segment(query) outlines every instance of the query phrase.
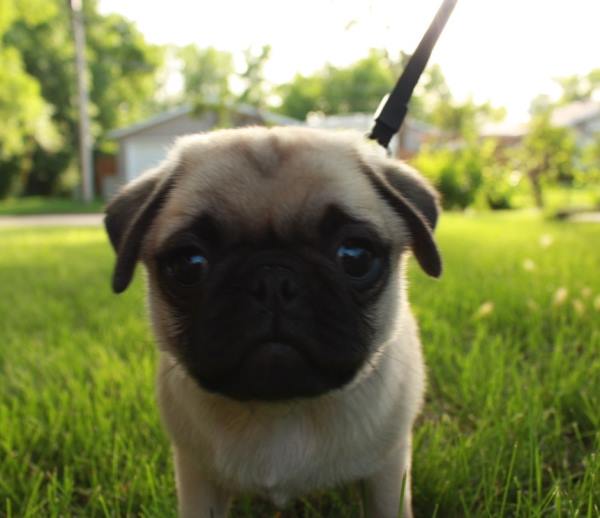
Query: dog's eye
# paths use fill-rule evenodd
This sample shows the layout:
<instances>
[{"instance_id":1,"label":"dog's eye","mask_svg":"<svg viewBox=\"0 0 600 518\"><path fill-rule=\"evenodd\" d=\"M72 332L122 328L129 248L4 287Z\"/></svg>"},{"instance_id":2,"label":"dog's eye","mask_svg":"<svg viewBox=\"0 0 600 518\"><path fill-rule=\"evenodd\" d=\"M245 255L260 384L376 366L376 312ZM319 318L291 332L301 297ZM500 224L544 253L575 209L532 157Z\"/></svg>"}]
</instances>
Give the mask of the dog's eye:
<instances>
[{"instance_id":1,"label":"dog's eye","mask_svg":"<svg viewBox=\"0 0 600 518\"><path fill-rule=\"evenodd\" d=\"M176 252L168 258L166 265L167 274L174 279L180 284L184 286L193 286L201 281L208 266L208 260L202 251L197 248L186 248Z\"/></svg>"},{"instance_id":2,"label":"dog's eye","mask_svg":"<svg viewBox=\"0 0 600 518\"><path fill-rule=\"evenodd\" d=\"M336 254L338 263L344 272L354 280L362 281L368 284L376 280L381 272L382 266L381 258L375 254L369 244L353 240L347 240L337 250Z\"/></svg>"}]
</instances>

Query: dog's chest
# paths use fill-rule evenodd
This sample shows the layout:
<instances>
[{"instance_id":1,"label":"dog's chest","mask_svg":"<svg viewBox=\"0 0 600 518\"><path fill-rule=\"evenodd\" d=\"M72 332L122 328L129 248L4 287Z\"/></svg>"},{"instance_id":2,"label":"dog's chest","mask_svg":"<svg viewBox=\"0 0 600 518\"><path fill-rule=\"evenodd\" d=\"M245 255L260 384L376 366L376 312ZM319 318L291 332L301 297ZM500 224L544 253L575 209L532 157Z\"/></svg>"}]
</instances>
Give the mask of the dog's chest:
<instances>
[{"instance_id":1,"label":"dog's chest","mask_svg":"<svg viewBox=\"0 0 600 518\"><path fill-rule=\"evenodd\" d=\"M248 424L242 435L229 436L225 433L219 435L219 439L213 446L213 467L216 475L228 484L242 491L257 492L270 499L277 505L284 505L288 499L311 490L330 486L357 479L382 461L389 446L383 443L378 447L365 448L363 432L359 430L343 430L335 422L320 427L305 416L291 414Z\"/></svg>"}]
</instances>

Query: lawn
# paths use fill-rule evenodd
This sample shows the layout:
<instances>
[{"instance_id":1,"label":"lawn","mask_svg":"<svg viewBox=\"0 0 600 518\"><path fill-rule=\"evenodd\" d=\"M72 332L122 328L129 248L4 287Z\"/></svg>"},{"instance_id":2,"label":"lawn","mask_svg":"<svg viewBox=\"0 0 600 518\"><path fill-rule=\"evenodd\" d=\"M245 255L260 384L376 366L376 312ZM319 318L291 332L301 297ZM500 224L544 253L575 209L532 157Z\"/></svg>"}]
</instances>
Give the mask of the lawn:
<instances>
[{"instance_id":1,"label":"lawn","mask_svg":"<svg viewBox=\"0 0 600 518\"><path fill-rule=\"evenodd\" d=\"M84 202L65 198L53 198L37 196L20 198L10 198L0 200L0 216L5 215L23 215L56 214L89 213L101 212L105 203L99 200L95 200L89 204Z\"/></svg>"},{"instance_id":2,"label":"lawn","mask_svg":"<svg viewBox=\"0 0 600 518\"><path fill-rule=\"evenodd\" d=\"M545 222L524 213L443 216L438 236L445 259L445 273L439 282L425 277L413 264L411 268L411 297L420 320L429 374L428 400L416 430L413 476L415 512L421 517L486 516L599 516L600 506L600 225ZM126 294L115 297L108 288L113 256L101 229L0 229L0 516L175 516L175 496L169 447L158 421L153 385L155 353L145 316L142 274ZM358 516L357 490L346 489L314 495L291 506L283 517ZM274 516L274 510L264 502L242 499L232 515L242 517Z\"/></svg>"},{"instance_id":3,"label":"lawn","mask_svg":"<svg viewBox=\"0 0 600 518\"><path fill-rule=\"evenodd\" d=\"M577 187L563 186L555 184L546 186L543 191L543 196L545 204L545 213L548 215L553 215L560 211L571 210L589 210L596 211L600 209L600 185L590 182L585 186ZM533 195L529 184L524 182L514 195L511 201L514 208L524 208L531 207L534 203Z\"/></svg>"}]
</instances>

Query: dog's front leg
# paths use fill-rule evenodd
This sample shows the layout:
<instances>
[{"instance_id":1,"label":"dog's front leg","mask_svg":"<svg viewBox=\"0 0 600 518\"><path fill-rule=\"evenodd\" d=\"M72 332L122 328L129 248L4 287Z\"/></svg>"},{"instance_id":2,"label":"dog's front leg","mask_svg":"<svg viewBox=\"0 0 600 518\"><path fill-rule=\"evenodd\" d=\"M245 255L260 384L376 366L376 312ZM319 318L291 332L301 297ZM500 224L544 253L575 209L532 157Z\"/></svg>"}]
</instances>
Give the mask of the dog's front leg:
<instances>
[{"instance_id":1,"label":"dog's front leg","mask_svg":"<svg viewBox=\"0 0 600 518\"><path fill-rule=\"evenodd\" d=\"M174 451L175 471L177 487L179 514L181 518L226 518L231 499L230 493L206 478L199 467L185 450L175 447Z\"/></svg>"},{"instance_id":2,"label":"dog's front leg","mask_svg":"<svg viewBox=\"0 0 600 518\"><path fill-rule=\"evenodd\" d=\"M410 481L411 447L410 437L398 447L385 465L371 477L365 480L365 491L364 500L365 518L398 518L400 510L400 505L402 501L402 518L412 518L411 490Z\"/></svg>"}]
</instances>

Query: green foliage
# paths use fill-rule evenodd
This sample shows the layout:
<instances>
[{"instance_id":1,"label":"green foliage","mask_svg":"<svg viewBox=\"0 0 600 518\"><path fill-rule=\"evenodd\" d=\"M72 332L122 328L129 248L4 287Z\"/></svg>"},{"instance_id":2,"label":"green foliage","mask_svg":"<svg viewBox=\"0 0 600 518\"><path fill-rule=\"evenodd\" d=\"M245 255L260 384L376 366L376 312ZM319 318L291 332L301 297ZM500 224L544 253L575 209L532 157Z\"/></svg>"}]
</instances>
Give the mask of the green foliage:
<instances>
[{"instance_id":1,"label":"green foliage","mask_svg":"<svg viewBox=\"0 0 600 518\"><path fill-rule=\"evenodd\" d=\"M13 24L24 18L21 12L23 2L18 0L0 0L0 78L0 198L15 189L15 185L26 170L29 163L32 151L36 146L43 149L55 149L60 143L60 138L51 119L52 107L43 99L39 81L27 71L20 52L12 45L7 32ZM52 15L52 10L39 0L34 0L31 6L32 14L26 15L28 19L43 20Z\"/></svg>"},{"instance_id":2,"label":"green foliage","mask_svg":"<svg viewBox=\"0 0 600 518\"><path fill-rule=\"evenodd\" d=\"M33 139L43 146L50 146L54 137L50 120L50 108L44 101L40 94L40 86L37 80L25 71L20 54L15 48L0 46L0 60L3 64L0 68L0 118L3 122L0 126L0 159L5 159L15 155L25 153L29 147L29 140Z\"/></svg>"},{"instance_id":3,"label":"green foliage","mask_svg":"<svg viewBox=\"0 0 600 518\"><path fill-rule=\"evenodd\" d=\"M219 103L224 104L232 98L230 79L234 71L232 55L228 52L220 51L211 47L201 49L192 44L179 49L177 54L182 63L182 71L184 79L184 97L197 107L201 107L207 103L214 104Z\"/></svg>"},{"instance_id":4,"label":"green foliage","mask_svg":"<svg viewBox=\"0 0 600 518\"><path fill-rule=\"evenodd\" d=\"M530 116L533 117L545 114L553 108L554 103L551 98L548 94L540 94L535 97L530 103L529 112Z\"/></svg>"},{"instance_id":5,"label":"green foliage","mask_svg":"<svg viewBox=\"0 0 600 518\"><path fill-rule=\"evenodd\" d=\"M236 103L243 103L259 108L265 107L270 91L270 87L265 79L264 68L269 58L271 47L265 44L257 53L248 48L244 53L246 68L241 74L235 71L232 54L210 47L202 49L194 45L188 45L177 50L177 57L181 60L184 83L184 90L179 102L184 101L192 105L196 113L200 114L207 110L215 111L217 116L216 126L228 127L232 125L231 115L231 106ZM232 88L233 83L242 91L235 94Z\"/></svg>"},{"instance_id":6,"label":"green foliage","mask_svg":"<svg viewBox=\"0 0 600 518\"><path fill-rule=\"evenodd\" d=\"M529 131L522 142L523 162L527 170L539 170L557 180L567 182L573 179L573 171L574 157L576 149L575 138L570 128L553 126L550 121L550 114L548 113L533 118L530 124Z\"/></svg>"},{"instance_id":7,"label":"green foliage","mask_svg":"<svg viewBox=\"0 0 600 518\"><path fill-rule=\"evenodd\" d=\"M271 51L271 46L265 44L258 53L253 52L248 48L245 53L246 70L239 76L244 86L244 90L238 98L239 102L248 104L255 107L265 107L268 95L268 87L264 73L264 68L269 58Z\"/></svg>"},{"instance_id":8,"label":"green foliage","mask_svg":"<svg viewBox=\"0 0 600 518\"><path fill-rule=\"evenodd\" d=\"M386 51L372 49L367 56L348 66L339 68L329 65L314 74L307 76L297 74L290 83L279 88L282 101L280 109L284 114L303 120L309 112L321 112L325 114L339 114L357 112L374 113L382 98L390 92L404 68L410 56L402 52L397 60L393 60ZM433 124L444 132L448 139L457 137L470 138L474 137L482 123L488 120L498 120L504 117L504 110L495 108L488 103L478 105L470 99L464 102L454 101L439 65L433 64L427 68L417 87L409 105L409 113L416 119Z\"/></svg>"},{"instance_id":9,"label":"green foliage","mask_svg":"<svg viewBox=\"0 0 600 518\"><path fill-rule=\"evenodd\" d=\"M514 212L474 217L445 213L437 232L446 267L441 281L426 278L412 262L409 272L411 299L420 324L428 370L428 391L424 411L415 428L413 467L415 516L461 517L468 516L597 516L600 512L599 474L600 336L596 323L600 306L599 225L549 223ZM67 516L176 516L176 506L170 447L160 425L154 396L155 348L146 320L141 273L126 294L116 297L109 288L114 257L102 229L0 229L0 314L9 316L0 320L0 515L10 517ZM289 518L359 517L356 493L337 489L303 498L282 513ZM238 518L276 515L272 506L258 499L242 498L231 515Z\"/></svg>"},{"instance_id":10,"label":"green foliage","mask_svg":"<svg viewBox=\"0 0 600 518\"><path fill-rule=\"evenodd\" d=\"M296 75L289 84L280 86L280 92L282 99L280 111L289 116L303 120L309 111L318 111L328 114L333 114L359 112L373 112L385 94L389 93L396 79L387 55L384 51L372 49L367 56L346 67L336 67L328 65L320 71L311 76Z\"/></svg>"},{"instance_id":11,"label":"green foliage","mask_svg":"<svg viewBox=\"0 0 600 518\"><path fill-rule=\"evenodd\" d=\"M562 90L562 94L557 104L567 104L576 101L586 101L592 99L595 93L600 91L600 68L597 68L584 75L572 75L556 79Z\"/></svg>"},{"instance_id":12,"label":"green foliage","mask_svg":"<svg viewBox=\"0 0 600 518\"><path fill-rule=\"evenodd\" d=\"M531 182L536 204L541 209L544 205L542 190L542 184L553 181L558 181L564 183L572 184L575 177L575 170L574 166L577 150L575 138L571 129L564 127L556 127L551 124L551 109L536 115L531 119L529 130L517 152L517 159L521 169L525 171Z\"/></svg>"},{"instance_id":13,"label":"green foliage","mask_svg":"<svg viewBox=\"0 0 600 518\"><path fill-rule=\"evenodd\" d=\"M257 107L265 107L270 93L270 88L265 77L264 68L270 56L271 48L268 44L260 48L258 52L248 49L244 52L245 64L245 69L239 73L235 71L232 53L210 47L201 49L195 45L188 45L177 50L177 57L181 60L184 85L182 100L188 102L200 113L207 109L217 110L221 125L230 125L230 108L233 103L242 103ZM233 91L231 83L235 83L239 93Z\"/></svg>"},{"instance_id":14,"label":"green foliage","mask_svg":"<svg viewBox=\"0 0 600 518\"><path fill-rule=\"evenodd\" d=\"M578 164L579 174L578 178L580 183L586 185L600 185L600 132L597 132L589 142L582 147Z\"/></svg>"},{"instance_id":15,"label":"green foliage","mask_svg":"<svg viewBox=\"0 0 600 518\"><path fill-rule=\"evenodd\" d=\"M15 2L14 14L8 23L4 22L6 29L3 40L13 55L7 57L13 68L7 71L23 99L17 112L21 118L35 115L35 137L28 150L19 150L19 161L0 163L0 174L4 177L18 175L19 189L24 194L47 194L56 192L60 184L60 178L72 165L76 155L77 133L77 113L75 103L75 84L74 47L67 4L62 0L33 0L0 0L4 2ZM148 45L132 23L117 15L99 15L96 0L83 2L87 41L86 55L89 69L92 126L97 148L102 150L106 132L124 124L130 123L149 113L149 109L156 85L154 79L163 55L157 46ZM0 79L0 100L6 83ZM26 74L25 78L17 72L20 66ZM0 113L5 105L0 101Z\"/></svg>"},{"instance_id":16,"label":"green foliage","mask_svg":"<svg viewBox=\"0 0 600 518\"><path fill-rule=\"evenodd\" d=\"M379 102L391 89L396 79L385 62L385 54L372 49L367 57L359 60L346 68L326 67L326 73L327 81L324 81L322 90L324 106L322 112L330 113L373 112Z\"/></svg>"},{"instance_id":17,"label":"green foliage","mask_svg":"<svg viewBox=\"0 0 600 518\"><path fill-rule=\"evenodd\" d=\"M448 98L440 98L435 102L426 118L430 122L437 128L446 133L446 139L473 139L477 137L480 129L485 122L502 120L505 115L505 110L501 108L495 108L489 103L477 104L471 99L461 102Z\"/></svg>"},{"instance_id":18,"label":"green foliage","mask_svg":"<svg viewBox=\"0 0 600 518\"><path fill-rule=\"evenodd\" d=\"M520 191L521 175L519 171L511 171L512 159L510 152L500 147L494 139L479 139L448 144L436 147L424 146L417 155L411 160L412 164L432 182L441 194L443 207L447 209L463 209L474 206L496 210L514 208L514 198Z\"/></svg>"},{"instance_id":19,"label":"green foliage","mask_svg":"<svg viewBox=\"0 0 600 518\"><path fill-rule=\"evenodd\" d=\"M510 209L515 208L515 197L520 191L520 187L522 176L518 170L510 171L503 162L498 159L501 150L497 150L495 156L489 157L486 164L483 169L484 182L482 188L480 199L484 205L493 210Z\"/></svg>"},{"instance_id":20,"label":"green foliage","mask_svg":"<svg viewBox=\"0 0 600 518\"><path fill-rule=\"evenodd\" d=\"M531 102L529 111L533 118L546 115L555 108L561 106L574 102L583 101L589 101L593 99L597 93L600 93L600 68L592 70L586 74L580 75L572 75L555 79L561 90L560 97L556 100L552 99L548 94L541 94L535 97Z\"/></svg>"},{"instance_id":21,"label":"green foliage","mask_svg":"<svg viewBox=\"0 0 600 518\"><path fill-rule=\"evenodd\" d=\"M574 130L566 127L554 127L551 123L553 110L563 105L575 102L592 100L600 90L600 67L582 75L574 75L556 79L562 91L560 98L555 101L547 95L537 96L532 102L530 108L531 118L529 132L516 156L515 162L526 172L530 180L537 206L541 208L545 206L545 200L542 191L544 185L558 182L569 185L592 185L600 180L600 133L592 136L591 141L584 144L578 143Z\"/></svg>"},{"instance_id":22,"label":"green foliage","mask_svg":"<svg viewBox=\"0 0 600 518\"><path fill-rule=\"evenodd\" d=\"M87 54L90 74L90 96L97 148L102 149L103 140L107 131L130 124L150 115L151 101L156 89L156 74L164 56L160 47L148 44L132 22L117 14L99 15L95 3L85 0L86 10L85 14Z\"/></svg>"},{"instance_id":23,"label":"green foliage","mask_svg":"<svg viewBox=\"0 0 600 518\"><path fill-rule=\"evenodd\" d=\"M438 147L439 148L424 147L412 161L413 165L432 182L441 194L443 207L447 209L463 209L475 203L484 183L484 170L493 158L494 146L492 142L482 146L472 142L463 145Z\"/></svg>"},{"instance_id":24,"label":"green foliage","mask_svg":"<svg viewBox=\"0 0 600 518\"><path fill-rule=\"evenodd\" d=\"M309 112L317 111L321 105L322 89L323 79L317 75L309 76L304 76L297 73L294 78L287 84L280 87L280 91L282 94L282 104L279 110L286 115L300 120L304 120Z\"/></svg>"},{"instance_id":25,"label":"green foliage","mask_svg":"<svg viewBox=\"0 0 600 518\"><path fill-rule=\"evenodd\" d=\"M445 105L452 101L452 96L440 66L437 64L432 64L426 68L415 89L415 91L409 103L409 114L415 119L433 124L432 116L433 108ZM405 65L400 66L394 66L395 76L399 78ZM408 60L409 54L403 54L404 58L399 61L403 63Z\"/></svg>"}]
</instances>

